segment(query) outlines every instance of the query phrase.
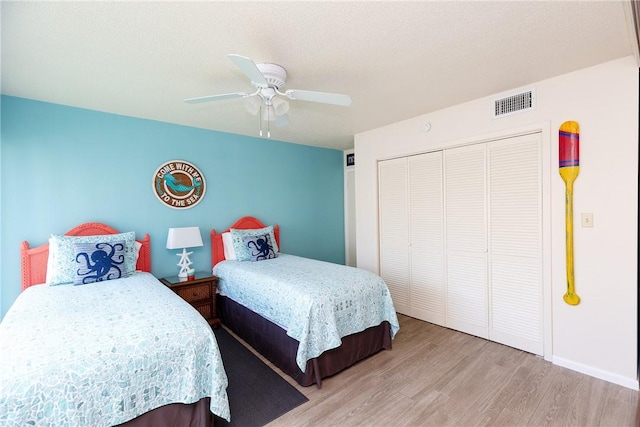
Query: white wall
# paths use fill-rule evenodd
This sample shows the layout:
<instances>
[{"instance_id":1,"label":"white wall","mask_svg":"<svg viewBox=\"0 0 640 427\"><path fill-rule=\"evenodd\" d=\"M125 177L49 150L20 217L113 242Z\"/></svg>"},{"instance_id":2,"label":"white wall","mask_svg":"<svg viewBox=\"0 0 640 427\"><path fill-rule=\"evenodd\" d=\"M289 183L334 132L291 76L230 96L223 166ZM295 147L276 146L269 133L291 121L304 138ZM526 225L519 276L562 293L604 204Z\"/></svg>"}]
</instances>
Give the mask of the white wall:
<instances>
[{"instance_id":1,"label":"white wall","mask_svg":"<svg viewBox=\"0 0 640 427\"><path fill-rule=\"evenodd\" d=\"M545 318L547 325L545 340L545 357L560 365L631 388L638 389L637 364L637 304L638 168L638 68L635 59L631 56L551 79L533 83L522 88L534 87L537 95L536 110L497 119L492 117L494 95L356 135L355 150L358 165L356 172L357 266L379 273L378 256L377 160L421 152L514 134L526 130L540 129L543 135L544 253ZM574 187L574 243L576 292L582 300L578 306L568 306L562 298L566 290L564 184L558 173L558 128L566 120L576 120L580 126L580 172ZM582 212L593 214L593 228L581 228L579 219ZM423 124L431 123L430 132L423 132Z\"/></svg>"},{"instance_id":2,"label":"white wall","mask_svg":"<svg viewBox=\"0 0 640 427\"><path fill-rule=\"evenodd\" d=\"M355 153L353 149L344 150L344 183L345 211L344 215L345 219L345 265L354 267L357 265L356 242L356 223L355 188L355 165L347 165L346 159L347 155Z\"/></svg>"}]
</instances>

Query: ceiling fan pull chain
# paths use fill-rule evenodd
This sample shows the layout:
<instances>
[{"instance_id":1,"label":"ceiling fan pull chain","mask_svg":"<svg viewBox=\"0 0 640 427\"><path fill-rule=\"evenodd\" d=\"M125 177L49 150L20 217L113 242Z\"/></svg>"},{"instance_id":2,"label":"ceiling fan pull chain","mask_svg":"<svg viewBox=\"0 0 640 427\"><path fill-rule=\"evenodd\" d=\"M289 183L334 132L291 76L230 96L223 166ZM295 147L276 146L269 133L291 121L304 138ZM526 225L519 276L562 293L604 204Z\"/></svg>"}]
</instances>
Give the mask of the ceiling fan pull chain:
<instances>
[{"instance_id":1,"label":"ceiling fan pull chain","mask_svg":"<svg viewBox=\"0 0 640 427\"><path fill-rule=\"evenodd\" d=\"M258 117L259 119L259 125L260 129L259 136L261 137L263 136L262 125L262 108L260 105Z\"/></svg>"},{"instance_id":2,"label":"ceiling fan pull chain","mask_svg":"<svg viewBox=\"0 0 640 427\"><path fill-rule=\"evenodd\" d=\"M267 108L267 137L270 138L270 109L268 105Z\"/></svg>"}]
</instances>

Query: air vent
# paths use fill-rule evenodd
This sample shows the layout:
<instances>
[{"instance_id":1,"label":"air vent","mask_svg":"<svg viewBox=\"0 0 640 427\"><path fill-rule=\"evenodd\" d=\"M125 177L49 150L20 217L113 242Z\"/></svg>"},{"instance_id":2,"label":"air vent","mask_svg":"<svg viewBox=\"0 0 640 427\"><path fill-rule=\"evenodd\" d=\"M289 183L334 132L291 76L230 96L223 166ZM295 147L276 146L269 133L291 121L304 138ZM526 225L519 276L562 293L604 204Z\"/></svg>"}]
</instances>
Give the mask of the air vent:
<instances>
[{"instance_id":1,"label":"air vent","mask_svg":"<svg viewBox=\"0 0 640 427\"><path fill-rule=\"evenodd\" d=\"M494 117L502 117L516 113L527 111L531 110L535 108L535 92L532 88L531 90L501 98L494 101Z\"/></svg>"}]
</instances>

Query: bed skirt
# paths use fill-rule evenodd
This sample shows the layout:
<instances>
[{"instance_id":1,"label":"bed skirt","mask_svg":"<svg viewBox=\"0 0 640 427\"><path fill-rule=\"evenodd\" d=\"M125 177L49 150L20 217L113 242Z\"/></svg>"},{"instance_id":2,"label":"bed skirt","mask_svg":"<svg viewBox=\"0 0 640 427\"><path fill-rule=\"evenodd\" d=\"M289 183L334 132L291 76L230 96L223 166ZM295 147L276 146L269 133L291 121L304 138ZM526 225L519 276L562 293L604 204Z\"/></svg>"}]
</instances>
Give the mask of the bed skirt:
<instances>
[{"instance_id":1,"label":"bed skirt","mask_svg":"<svg viewBox=\"0 0 640 427\"><path fill-rule=\"evenodd\" d=\"M176 403L163 406L150 411L122 424L117 427L170 427L174 426L195 427L213 427L213 416L210 410L210 398L206 397L193 404L188 404Z\"/></svg>"},{"instance_id":2,"label":"bed skirt","mask_svg":"<svg viewBox=\"0 0 640 427\"><path fill-rule=\"evenodd\" d=\"M217 300L218 308L217 313L223 324L250 345L261 354L302 386L309 386L315 383L320 388L322 383L322 379L333 375L361 360L384 349L388 350L392 348L390 325L386 321L377 326L371 327L359 333L353 334L342 338L342 346L326 351L318 357L307 361L305 372L301 371L296 362L298 341L288 336L285 330L252 311L225 296L218 295Z\"/></svg>"}]
</instances>

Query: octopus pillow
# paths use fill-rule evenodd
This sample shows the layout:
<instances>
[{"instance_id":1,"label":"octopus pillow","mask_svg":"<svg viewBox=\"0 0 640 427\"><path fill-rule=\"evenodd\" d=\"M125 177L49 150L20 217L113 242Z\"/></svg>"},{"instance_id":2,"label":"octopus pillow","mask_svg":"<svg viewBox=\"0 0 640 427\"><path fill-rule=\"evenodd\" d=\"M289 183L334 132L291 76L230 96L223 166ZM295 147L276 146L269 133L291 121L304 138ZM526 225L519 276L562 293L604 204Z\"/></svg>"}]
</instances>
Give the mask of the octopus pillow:
<instances>
[{"instance_id":1,"label":"octopus pillow","mask_svg":"<svg viewBox=\"0 0 640 427\"><path fill-rule=\"evenodd\" d=\"M57 285L71 283L75 282L76 274L76 252L74 248L74 244L85 243L111 243L124 241L124 270L128 276L134 273L136 265L136 258L137 252L135 244L135 232L127 232L118 234L106 235L84 236L72 236L52 235L49 240L49 253L46 276L46 283L50 285Z\"/></svg>"},{"instance_id":2,"label":"octopus pillow","mask_svg":"<svg viewBox=\"0 0 640 427\"><path fill-rule=\"evenodd\" d=\"M75 243L74 247L76 266L76 272L74 281L74 285L78 285L122 278L127 277L128 273L125 267L125 241L116 241L114 242L86 243Z\"/></svg>"},{"instance_id":3,"label":"octopus pillow","mask_svg":"<svg viewBox=\"0 0 640 427\"><path fill-rule=\"evenodd\" d=\"M268 244L273 250L277 254L279 250L275 236L273 225L259 229L231 229L230 232L234 251L237 260L242 261L248 261L251 257L249 250L244 241L245 237L252 237L261 236L268 234L269 237Z\"/></svg>"},{"instance_id":4,"label":"octopus pillow","mask_svg":"<svg viewBox=\"0 0 640 427\"><path fill-rule=\"evenodd\" d=\"M264 235L248 236L244 237L243 244L246 249L248 254L248 258L242 260L258 261L276 258L277 254L271 242L269 234L262 234Z\"/></svg>"}]
</instances>

